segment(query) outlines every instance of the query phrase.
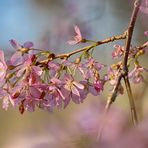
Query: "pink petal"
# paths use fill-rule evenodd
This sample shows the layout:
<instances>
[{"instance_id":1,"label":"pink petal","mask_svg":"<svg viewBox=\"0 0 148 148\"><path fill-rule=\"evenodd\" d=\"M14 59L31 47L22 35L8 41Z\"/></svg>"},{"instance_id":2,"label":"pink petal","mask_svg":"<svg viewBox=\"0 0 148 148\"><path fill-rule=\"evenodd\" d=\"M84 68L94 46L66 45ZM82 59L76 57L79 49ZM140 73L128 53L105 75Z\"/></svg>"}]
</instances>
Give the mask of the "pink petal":
<instances>
[{"instance_id":1,"label":"pink petal","mask_svg":"<svg viewBox=\"0 0 148 148\"><path fill-rule=\"evenodd\" d=\"M72 93L80 97L80 94L77 88L73 86L72 89Z\"/></svg>"},{"instance_id":2,"label":"pink petal","mask_svg":"<svg viewBox=\"0 0 148 148\"><path fill-rule=\"evenodd\" d=\"M145 31L144 33L147 37L148 35L148 31Z\"/></svg>"},{"instance_id":3,"label":"pink petal","mask_svg":"<svg viewBox=\"0 0 148 148\"><path fill-rule=\"evenodd\" d=\"M39 76L41 76L43 71L42 70L40 67L36 66L32 66L34 72Z\"/></svg>"},{"instance_id":4,"label":"pink petal","mask_svg":"<svg viewBox=\"0 0 148 148\"><path fill-rule=\"evenodd\" d=\"M93 86L90 86L89 88L89 92L93 94L95 96L99 95L98 94L96 90Z\"/></svg>"},{"instance_id":5,"label":"pink petal","mask_svg":"<svg viewBox=\"0 0 148 148\"><path fill-rule=\"evenodd\" d=\"M81 37L81 33L79 28L76 24L74 27L75 31L78 35L80 37Z\"/></svg>"},{"instance_id":6,"label":"pink petal","mask_svg":"<svg viewBox=\"0 0 148 148\"><path fill-rule=\"evenodd\" d=\"M81 84L74 81L73 84L80 89L84 89L84 85Z\"/></svg>"},{"instance_id":7,"label":"pink petal","mask_svg":"<svg viewBox=\"0 0 148 148\"><path fill-rule=\"evenodd\" d=\"M4 53L1 49L0 52L0 61L4 63Z\"/></svg>"},{"instance_id":8,"label":"pink petal","mask_svg":"<svg viewBox=\"0 0 148 148\"><path fill-rule=\"evenodd\" d=\"M77 41L73 40L69 40L67 43L71 45L73 45L77 44Z\"/></svg>"},{"instance_id":9,"label":"pink petal","mask_svg":"<svg viewBox=\"0 0 148 148\"><path fill-rule=\"evenodd\" d=\"M11 39L12 40L9 40L11 45L12 45L13 48L18 49L22 48L20 44L18 44L15 40Z\"/></svg>"},{"instance_id":10,"label":"pink petal","mask_svg":"<svg viewBox=\"0 0 148 148\"><path fill-rule=\"evenodd\" d=\"M40 90L34 87L30 87L30 92L31 96L35 97L36 98L40 98L41 94L41 92L39 91Z\"/></svg>"},{"instance_id":11,"label":"pink petal","mask_svg":"<svg viewBox=\"0 0 148 148\"><path fill-rule=\"evenodd\" d=\"M22 64L23 60L23 58L21 52L17 52L13 54L10 60L10 61L13 66L18 66L16 65Z\"/></svg>"},{"instance_id":12,"label":"pink petal","mask_svg":"<svg viewBox=\"0 0 148 148\"><path fill-rule=\"evenodd\" d=\"M23 46L25 48L30 48L34 46L33 42L28 41L24 43Z\"/></svg>"}]
</instances>

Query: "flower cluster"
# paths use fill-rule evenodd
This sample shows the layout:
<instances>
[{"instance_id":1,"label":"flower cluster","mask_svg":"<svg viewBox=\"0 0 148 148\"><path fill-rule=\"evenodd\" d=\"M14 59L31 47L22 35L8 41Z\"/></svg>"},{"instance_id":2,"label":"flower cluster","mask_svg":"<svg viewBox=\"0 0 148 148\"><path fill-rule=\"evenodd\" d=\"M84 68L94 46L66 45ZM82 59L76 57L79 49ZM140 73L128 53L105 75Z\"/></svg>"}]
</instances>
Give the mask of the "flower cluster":
<instances>
[{"instance_id":1,"label":"flower cluster","mask_svg":"<svg viewBox=\"0 0 148 148\"><path fill-rule=\"evenodd\" d=\"M23 44L25 45L20 45L14 40L10 40L11 45L17 50L6 63L4 59L4 55L3 51L0 51L1 56L0 63L0 74L1 78L0 81L3 82L1 86L0 93L0 97L3 101L3 108L7 110L9 105L9 101L14 107L19 107L20 114L26 110L31 112L34 111L36 106L44 110L51 111L55 108L59 109L64 108L68 105L71 100L77 104L82 103L85 98L86 98L88 93L90 93L95 96L100 94L103 90L104 85L105 81L100 75L100 70L105 66L96 61L91 57L86 58L83 63L80 63L81 60L72 62L67 59L62 60L58 63L56 60L52 60L49 58L52 53L48 51L41 50L37 50L33 48L33 42L27 42ZM81 77L81 81L76 81L74 77L78 72Z\"/></svg>"},{"instance_id":2,"label":"flower cluster","mask_svg":"<svg viewBox=\"0 0 148 148\"><path fill-rule=\"evenodd\" d=\"M112 90L113 92L117 82L117 80L123 69L122 61L120 61L116 64L111 65L106 74L102 75L101 70L107 67L107 66L95 60L92 55L93 50L89 47L84 50L79 57L77 57L74 61L70 61L69 55L66 57L61 56L60 61L58 60L56 55L47 50L36 49L32 47L35 45L31 42L25 42L22 46L14 40L10 40L10 43L16 51L9 60L5 61L3 51L0 50L0 97L3 101L3 108L7 110L10 102L14 107L19 107L20 114L26 110L32 112L34 111L36 107L43 109L43 110L52 111L56 108L61 109L67 107L70 101L72 101L77 104L81 104L90 92L93 96L98 96L104 89L104 83L109 82L113 88ZM129 61L134 61L135 67L129 74L129 78L135 83L143 82L143 78L142 74L144 71L148 71L139 64L138 59L145 52L144 48L131 47L129 55ZM79 28L76 25L74 28L77 34L72 41L68 42L73 45L86 42L91 40L83 39ZM115 49L112 54L112 58L121 58L124 54L125 51L124 46L116 45L114 47ZM121 83L118 88L119 94L123 94L123 87ZM94 43L92 47L94 47L98 45L96 41ZM79 76L80 80L76 80L77 76Z\"/></svg>"}]
</instances>

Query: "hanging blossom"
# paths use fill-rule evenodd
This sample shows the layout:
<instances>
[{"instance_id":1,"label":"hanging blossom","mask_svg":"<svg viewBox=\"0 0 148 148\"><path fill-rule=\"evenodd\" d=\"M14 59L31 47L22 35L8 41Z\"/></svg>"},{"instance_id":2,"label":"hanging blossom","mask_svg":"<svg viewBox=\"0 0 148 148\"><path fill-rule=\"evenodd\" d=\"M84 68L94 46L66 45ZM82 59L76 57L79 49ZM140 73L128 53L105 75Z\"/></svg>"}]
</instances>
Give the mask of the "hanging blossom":
<instances>
[{"instance_id":1,"label":"hanging blossom","mask_svg":"<svg viewBox=\"0 0 148 148\"><path fill-rule=\"evenodd\" d=\"M112 56L113 58L117 58L121 57L124 53L125 49L124 50L124 46L116 45L114 45L115 50L112 52Z\"/></svg>"},{"instance_id":2,"label":"hanging blossom","mask_svg":"<svg viewBox=\"0 0 148 148\"><path fill-rule=\"evenodd\" d=\"M139 65L135 65L135 67L130 73L129 71L129 75L128 75L130 80L134 83L137 83L144 82L144 78L142 74L144 72L148 72L148 69L145 68Z\"/></svg>"},{"instance_id":3,"label":"hanging blossom","mask_svg":"<svg viewBox=\"0 0 148 148\"><path fill-rule=\"evenodd\" d=\"M64 85L61 89L61 91L65 97L64 103L64 107L66 107L69 103L72 98L72 101L77 104L81 103L81 99L79 90L83 90L84 88L84 86L82 84L75 81L74 80L74 79L71 75L67 74L65 74L64 79Z\"/></svg>"},{"instance_id":4,"label":"hanging blossom","mask_svg":"<svg viewBox=\"0 0 148 148\"><path fill-rule=\"evenodd\" d=\"M82 38L82 35L80 30L78 26L77 27L75 24L74 29L76 33L76 34L73 38L73 40L69 40L68 42L70 45L74 45L82 42L85 42L85 39Z\"/></svg>"},{"instance_id":5,"label":"hanging blossom","mask_svg":"<svg viewBox=\"0 0 148 148\"><path fill-rule=\"evenodd\" d=\"M96 80L92 83L87 80L83 80L85 81L80 81L80 83L84 85L84 90L82 91L80 91L80 94L84 100L86 98L82 96L86 96L89 92L90 93L95 96L101 95L99 94L103 91L104 87L104 81L100 80Z\"/></svg>"},{"instance_id":6,"label":"hanging blossom","mask_svg":"<svg viewBox=\"0 0 148 148\"><path fill-rule=\"evenodd\" d=\"M0 82L4 80L6 74L7 66L4 58L4 54L3 51L0 50Z\"/></svg>"},{"instance_id":7,"label":"hanging blossom","mask_svg":"<svg viewBox=\"0 0 148 148\"><path fill-rule=\"evenodd\" d=\"M22 45L19 44L16 40L12 39L11 38L10 43L14 49L18 49L16 50L23 48L31 48L35 45L31 42L29 41L26 42Z\"/></svg>"},{"instance_id":8,"label":"hanging blossom","mask_svg":"<svg viewBox=\"0 0 148 148\"><path fill-rule=\"evenodd\" d=\"M50 80L50 84L48 86L48 84L45 86L41 86L41 90L42 89L44 93L44 97L42 99L40 103L40 108L45 109L43 110L53 111L53 109L57 107L59 109L61 109L63 107L63 103L65 99L65 96L61 90L61 89L63 86L63 81L61 81L61 80L54 77Z\"/></svg>"},{"instance_id":9,"label":"hanging blossom","mask_svg":"<svg viewBox=\"0 0 148 148\"><path fill-rule=\"evenodd\" d=\"M112 87L111 91L113 92L115 87L116 87L117 82L119 74L120 74L121 67L121 63L120 62L117 64L115 64L111 66L108 70L108 74L105 79L107 79L105 80L110 82L108 83L110 83ZM124 93L124 89L121 83L120 82L118 89L118 93L122 95Z\"/></svg>"},{"instance_id":10,"label":"hanging blossom","mask_svg":"<svg viewBox=\"0 0 148 148\"><path fill-rule=\"evenodd\" d=\"M84 79L88 79L92 78L99 79L100 75L99 76L99 72L104 66L105 68L105 65L95 61L94 58L91 57L88 59L87 60L82 66L84 70L85 68L85 71L83 75Z\"/></svg>"}]
</instances>

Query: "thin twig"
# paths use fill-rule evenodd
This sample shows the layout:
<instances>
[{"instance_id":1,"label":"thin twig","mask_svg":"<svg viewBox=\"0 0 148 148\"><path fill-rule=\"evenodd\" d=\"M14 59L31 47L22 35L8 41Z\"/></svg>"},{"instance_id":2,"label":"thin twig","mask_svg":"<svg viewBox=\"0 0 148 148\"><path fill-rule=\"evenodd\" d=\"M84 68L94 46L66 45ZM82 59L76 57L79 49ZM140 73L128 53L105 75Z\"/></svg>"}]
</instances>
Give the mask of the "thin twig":
<instances>
[{"instance_id":1,"label":"thin twig","mask_svg":"<svg viewBox=\"0 0 148 148\"><path fill-rule=\"evenodd\" d=\"M127 67L129 53L130 49L131 43L132 38L135 25L136 20L140 5L141 5L142 0L136 0L134 4L134 7L130 21L127 31L125 32L126 36L126 39L125 52L122 64L123 64L123 71L118 77L116 85L114 88L112 95L108 98L105 108L104 121L102 122L104 125L105 119L105 118L109 110L111 105L115 100L116 99L119 88L122 78L124 78L126 87L128 94L131 110L132 117L133 121L133 123L135 126L138 122L137 114L135 106L134 100L131 89L128 77L128 65ZM103 124L98 134L97 142L99 140L100 140L103 130L104 126ZM145 48L145 45L144 46Z\"/></svg>"},{"instance_id":2,"label":"thin twig","mask_svg":"<svg viewBox=\"0 0 148 148\"><path fill-rule=\"evenodd\" d=\"M124 75L123 77L125 82L126 88L128 95L131 109L131 113L133 121L133 123L134 125L138 123L138 121L136 109L134 100L132 92L130 85L130 83L128 77L128 66L127 66L129 54L131 43L132 38L135 25L139 9L139 8L141 4L142 0L136 0L134 4L134 7L132 15L130 21L127 32L127 36L125 48L125 52L123 62L123 71L124 71L123 75Z\"/></svg>"},{"instance_id":3,"label":"thin twig","mask_svg":"<svg viewBox=\"0 0 148 148\"><path fill-rule=\"evenodd\" d=\"M134 100L133 95L131 89L130 83L128 77L127 76L122 78L124 78L124 80L125 84L128 96L131 110L131 114L133 123L135 126L137 125L138 121L137 113Z\"/></svg>"},{"instance_id":4,"label":"thin twig","mask_svg":"<svg viewBox=\"0 0 148 148\"><path fill-rule=\"evenodd\" d=\"M130 50L131 42L132 38L135 25L136 19L137 19L137 15L139 10L139 8L141 4L142 0L136 0L134 4L134 7L132 15L130 21L127 31L127 36L125 48L125 52L123 62L123 69L125 73L128 73L128 69L127 65L129 52Z\"/></svg>"},{"instance_id":5,"label":"thin twig","mask_svg":"<svg viewBox=\"0 0 148 148\"><path fill-rule=\"evenodd\" d=\"M97 41L97 42L91 45L81 48L71 52L63 54L56 55L55 58L55 59L60 58L68 58L73 55L84 51L89 50L100 45L107 43L112 42L116 40L119 40L127 38L126 37L126 33L122 33L124 34L114 36L101 41Z\"/></svg>"}]
</instances>

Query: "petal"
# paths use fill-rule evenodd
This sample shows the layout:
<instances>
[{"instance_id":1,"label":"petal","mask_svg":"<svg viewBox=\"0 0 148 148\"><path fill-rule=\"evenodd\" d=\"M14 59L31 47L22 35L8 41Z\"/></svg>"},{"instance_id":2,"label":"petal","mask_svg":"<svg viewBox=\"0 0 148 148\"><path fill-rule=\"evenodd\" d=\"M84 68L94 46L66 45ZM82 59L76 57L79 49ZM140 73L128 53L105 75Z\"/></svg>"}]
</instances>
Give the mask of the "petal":
<instances>
[{"instance_id":1,"label":"petal","mask_svg":"<svg viewBox=\"0 0 148 148\"><path fill-rule=\"evenodd\" d=\"M80 102L80 97L74 94L72 94L71 98L72 96L72 101L77 104L81 103Z\"/></svg>"},{"instance_id":2,"label":"petal","mask_svg":"<svg viewBox=\"0 0 148 148\"><path fill-rule=\"evenodd\" d=\"M73 40L69 40L67 43L71 45L73 45L77 44L77 41Z\"/></svg>"},{"instance_id":3,"label":"petal","mask_svg":"<svg viewBox=\"0 0 148 148\"><path fill-rule=\"evenodd\" d=\"M64 101L65 99L65 97L59 89L57 89L57 90L62 98Z\"/></svg>"},{"instance_id":4,"label":"petal","mask_svg":"<svg viewBox=\"0 0 148 148\"><path fill-rule=\"evenodd\" d=\"M84 85L81 84L74 81L73 84L80 89L84 89Z\"/></svg>"},{"instance_id":5,"label":"petal","mask_svg":"<svg viewBox=\"0 0 148 148\"><path fill-rule=\"evenodd\" d=\"M30 92L31 96L36 98L40 98L41 94L41 91L38 91L40 90L34 87L30 87Z\"/></svg>"},{"instance_id":6,"label":"petal","mask_svg":"<svg viewBox=\"0 0 148 148\"><path fill-rule=\"evenodd\" d=\"M69 103L71 99L71 97L67 97L64 101L64 108L66 108Z\"/></svg>"},{"instance_id":7,"label":"petal","mask_svg":"<svg viewBox=\"0 0 148 148\"><path fill-rule=\"evenodd\" d=\"M93 86L90 86L89 89L89 91L92 95L97 96L99 94Z\"/></svg>"},{"instance_id":8,"label":"petal","mask_svg":"<svg viewBox=\"0 0 148 148\"><path fill-rule=\"evenodd\" d=\"M148 31L145 31L144 33L147 37L148 35Z\"/></svg>"},{"instance_id":9,"label":"petal","mask_svg":"<svg viewBox=\"0 0 148 148\"><path fill-rule=\"evenodd\" d=\"M23 76L23 74L26 69L26 67L21 68L17 73L16 76L18 77Z\"/></svg>"},{"instance_id":10,"label":"petal","mask_svg":"<svg viewBox=\"0 0 148 148\"><path fill-rule=\"evenodd\" d=\"M11 45L12 45L13 48L18 49L22 48L23 47L19 44L18 44L16 40L10 39L12 40L9 40Z\"/></svg>"},{"instance_id":11,"label":"petal","mask_svg":"<svg viewBox=\"0 0 148 148\"><path fill-rule=\"evenodd\" d=\"M23 58L21 52L17 52L15 53L14 53L10 59L11 64L14 66L16 66L23 63Z\"/></svg>"},{"instance_id":12,"label":"petal","mask_svg":"<svg viewBox=\"0 0 148 148\"><path fill-rule=\"evenodd\" d=\"M33 42L28 41L24 43L23 46L25 48L30 48L34 46Z\"/></svg>"},{"instance_id":13,"label":"petal","mask_svg":"<svg viewBox=\"0 0 148 148\"><path fill-rule=\"evenodd\" d=\"M4 63L4 53L1 49L0 52L0 61Z\"/></svg>"},{"instance_id":14,"label":"petal","mask_svg":"<svg viewBox=\"0 0 148 148\"><path fill-rule=\"evenodd\" d=\"M75 31L79 37L81 37L81 33L79 28L76 24L74 27Z\"/></svg>"},{"instance_id":15,"label":"petal","mask_svg":"<svg viewBox=\"0 0 148 148\"><path fill-rule=\"evenodd\" d=\"M40 67L36 66L32 66L33 72L34 72L39 76L41 76L43 71L42 70Z\"/></svg>"},{"instance_id":16,"label":"petal","mask_svg":"<svg viewBox=\"0 0 148 148\"><path fill-rule=\"evenodd\" d=\"M74 85L71 89L73 94L74 94L80 97L80 94L78 90Z\"/></svg>"},{"instance_id":17,"label":"petal","mask_svg":"<svg viewBox=\"0 0 148 148\"><path fill-rule=\"evenodd\" d=\"M63 87L62 86L61 90L60 90L64 97L66 98L70 97L70 93L72 93L70 91Z\"/></svg>"}]
</instances>

